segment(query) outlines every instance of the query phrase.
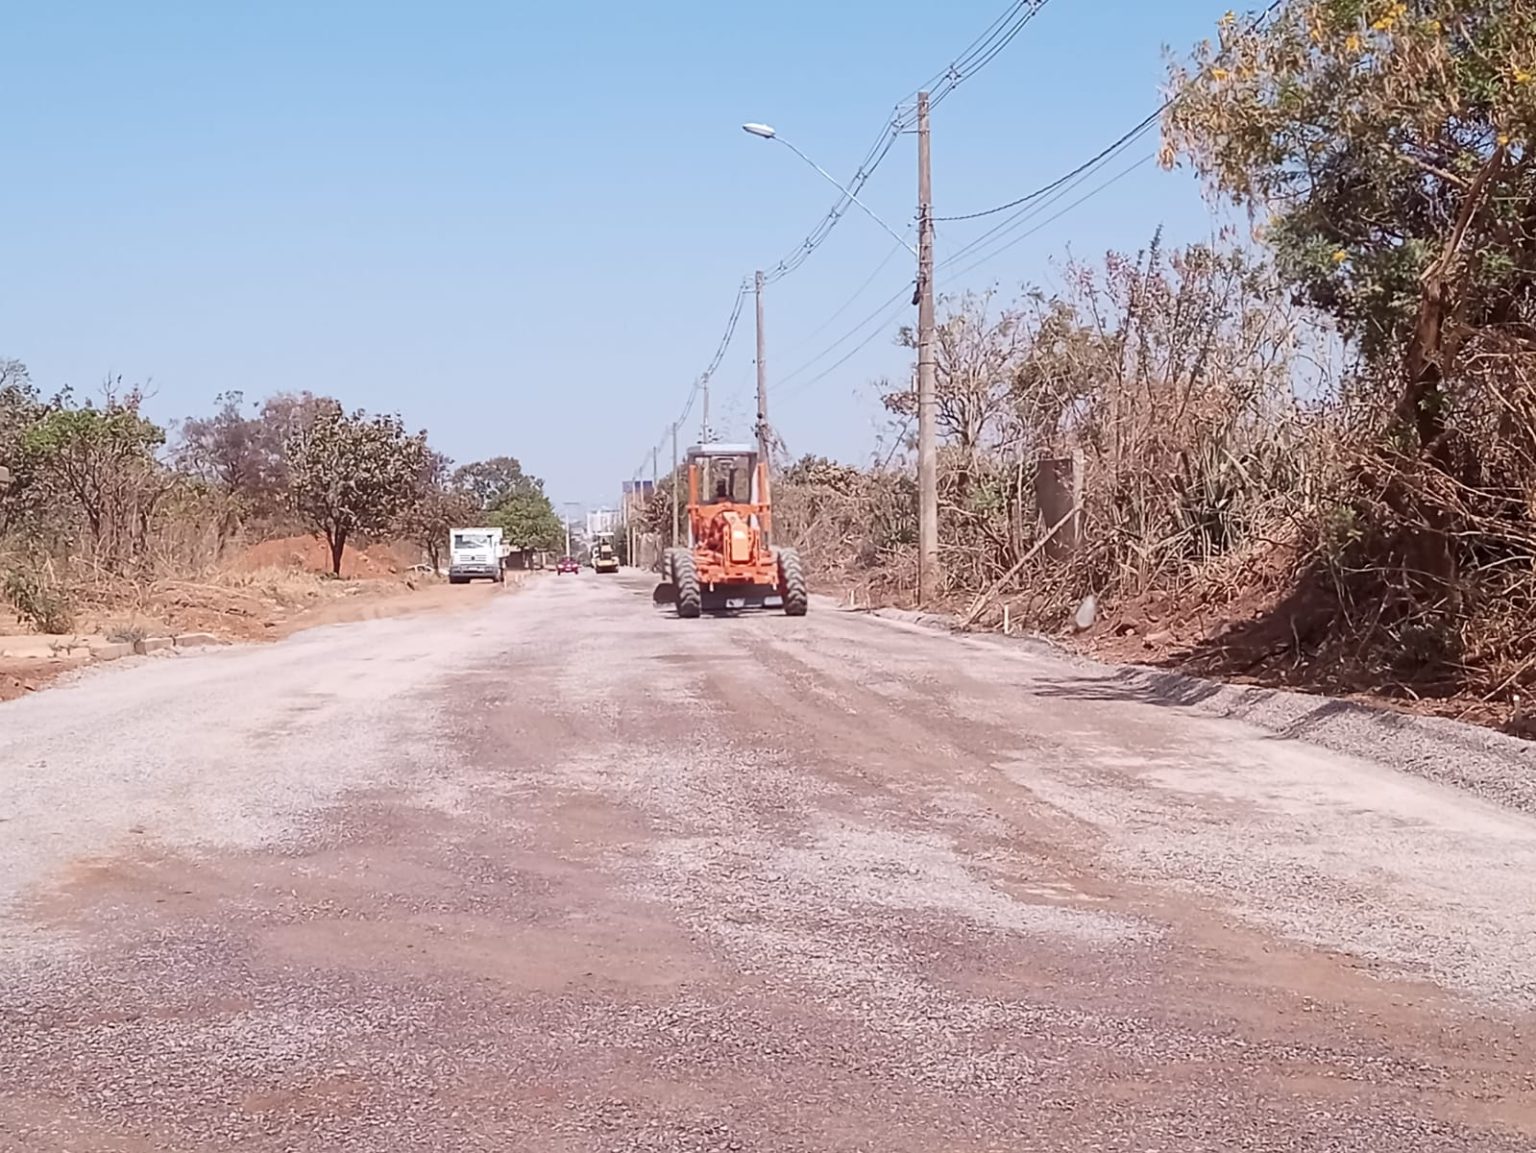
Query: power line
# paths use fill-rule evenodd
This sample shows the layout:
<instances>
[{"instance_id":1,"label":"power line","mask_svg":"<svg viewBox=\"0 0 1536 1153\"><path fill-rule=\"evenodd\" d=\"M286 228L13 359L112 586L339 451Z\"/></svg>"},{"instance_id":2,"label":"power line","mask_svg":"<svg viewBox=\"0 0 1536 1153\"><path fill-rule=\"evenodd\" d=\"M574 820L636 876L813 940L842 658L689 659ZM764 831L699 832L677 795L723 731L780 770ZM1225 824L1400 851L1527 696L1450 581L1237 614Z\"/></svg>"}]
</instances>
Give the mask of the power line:
<instances>
[{"instance_id":1,"label":"power line","mask_svg":"<svg viewBox=\"0 0 1536 1153\"><path fill-rule=\"evenodd\" d=\"M1127 147L1128 141L1122 141L1114 148L1105 150L1091 162L1081 166L1052 184L1060 192L1043 200L1041 204L1028 206L994 226L938 264L938 271L948 268L994 239L1006 234L1052 204L1085 180L1094 171ZM859 334L869 323L886 312L910 292L910 285L900 290L840 337L781 378L778 383L782 386L803 373ZM890 259L889 255L854 296L860 295ZM851 299L837 311L845 311Z\"/></svg>"},{"instance_id":2,"label":"power line","mask_svg":"<svg viewBox=\"0 0 1536 1153\"><path fill-rule=\"evenodd\" d=\"M751 283L743 279L736 290L736 298L731 304L731 316L725 323L725 331L721 336L709 365L694 381L688 393L688 400L682 409L682 414L676 421L680 428L686 423L700 394L710 382L736 335L736 324L742 317L742 307L751 288ZM668 424L668 434L672 430Z\"/></svg>"},{"instance_id":3,"label":"power line","mask_svg":"<svg viewBox=\"0 0 1536 1153\"><path fill-rule=\"evenodd\" d=\"M962 64L969 62L985 43L995 37L1003 26L1026 4L1029 0L1016 0L985 29L952 61L918 88L907 94L902 101L902 105L914 99L920 91L927 90L931 92Z\"/></svg>"},{"instance_id":4,"label":"power line","mask_svg":"<svg viewBox=\"0 0 1536 1153\"><path fill-rule=\"evenodd\" d=\"M1080 166L1071 174L1054 183L1054 191L1024 205L948 256L939 265L940 270L947 269L998 237L1005 235L1051 206L1131 147L1137 137L1131 136L1112 149L1104 152L1089 165Z\"/></svg>"},{"instance_id":5,"label":"power line","mask_svg":"<svg viewBox=\"0 0 1536 1153\"><path fill-rule=\"evenodd\" d=\"M915 91L896 105L886 123L845 188L852 195L840 195L826 214L799 245L765 273L765 283L774 283L798 269L828 237L902 134L912 128L915 122L915 111L906 108ZM924 86L924 90L931 90L930 105L936 104L997 57L1050 0L1016 0L970 45Z\"/></svg>"},{"instance_id":6,"label":"power line","mask_svg":"<svg viewBox=\"0 0 1536 1153\"><path fill-rule=\"evenodd\" d=\"M838 199L796 249L784 257L764 275L764 284L775 283L801 267L832 232L902 134L913 127L916 113L905 106L916 96L916 91L898 103ZM932 91L930 104L936 104L995 59L1050 0L1013 0L1009 7L922 89ZM744 280L738 291L727 326L710 364L692 385L677 426L686 423L698 398L719 366L733 338L750 284ZM810 335L821 332L867 290L896 252L894 248L852 295ZM797 375L847 340L845 336L789 376ZM905 288L880 308L882 312L907 292ZM826 372L847 361L845 357Z\"/></svg>"},{"instance_id":7,"label":"power line","mask_svg":"<svg viewBox=\"0 0 1536 1153\"><path fill-rule=\"evenodd\" d=\"M891 306L910 296L912 282L908 281L906 285L843 335L788 373L780 377L774 388L780 388L813 366L825 357L835 351L865 328L870 322L890 311Z\"/></svg>"},{"instance_id":8,"label":"power line","mask_svg":"<svg viewBox=\"0 0 1536 1153\"><path fill-rule=\"evenodd\" d=\"M677 422L680 426L687 420L698 396L707 385L722 361L733 339L747 295L751 292L751 282L744 279L739 286L726 327L710 363L695 381L682 413Z\"/></svg>"},{"instance_id":9,"label":"power line","mask_svg":"<svg viewBox=\"0 0 1536 1153\"><path fill-rule=\"evenodd\" d=\"M814 376L809 378L796 387L780 394L781 401L811 388L850 360L885 332L886 325L894 318L899 309L893 311L891 305L902 305L909 292L909 285L887 301L880 311L868 318L842 339L848 339L872 320L879 321L871 332L861 341L836 361Z\"/></svg>"},{"instance_id":10,"label":"power line","mask_svg":"<svg viewBox=\"0 0 1536 1153\"><path fill-rule=\"evenodd\" d=\"M1041 188L1005 203L986 209L959 215L934 217L936 222L954 222L982 218L1012 209L1050 192L1142 134L1158 121L1165 112L1182 98L1178 93L1166 98L1158 108L1096 156L1062 177ZM1253 33L1280 7L1284 0L1272 0L1268 7L1253 18L1238 38L1244 38ZM1224 49L1207 67L1213 65L1227 54Z\"/></svg>"},{"instance_id":11,"label":"power line","mask_svg":"<svg viewBox=\"0 0 1536 1153\"><path fill-rule=\"evenodd\" d=\"M683 410L675 423L675 427L682 427L687 421L698 398L710 381L722 362L733 340L746 299L751 291L751 282L745 279L739 285L727 323L711 360L706 368L695 380L689 391ZM658 451L670 436L674 425L668 425L655 447ZM651 450L647 450L635 475L639 476L644 469L645 461L650 459Z\"/></svg>"},{"instance_id":12,"label":"power line","mask_svg":"<svg viewBox=\"0 0 1536 1153\"><path fill-rule=\"evenodd\" d=\"M784 257L765 273L765 284L775 283L799 268L831 233L875 171L887 156L904 129L898 106L852 177L844 186L851 195L840 193L839 198L795 250Z\"/></svg>"},{"instance_id":13,"label":"power line","mask_svg":"<svg viewBox=\"0 0 1536 1153\"><path fill-rule=\"evenodd\" d=\"M836 341L779 381L780 388L864 330L874 321L875 326L862 340L833 363L795 387L779 394L783 400L798 394L826 378L879 337L896 314L910 291L910 285L901 289ZM957 272L956 276L964 275L1041 230L1075 208L1103 191L1153 159L1149 153L1023 233L1015 236ZM1079 172L1080 179L1062 188L1056 196L1006 222L960 250L940 264L939 269L947 269L984 244L988 238L1004 235L1007 231L1044 211L1063 197L1087 177L1091 170Z\"/></svg>"},{"instance_id":14,"label":"power line","mask_svg":"<svg viewBox=\"0 0 1536 1153\"><path fill-rule=\"evenodd\" d=\"M1153 154L1146 154L1124 169L1036 225L1011 239L991 252L952 274L956 277L963 276L1017 244L1040 231L1087 200L1099 194L1155 158Z\"/></svg>"},{"instance_id":15,"label":"power line","mask_svg":"<svg viewBox=\"0 0 1536 1153\"><path fill-rule=\"evenodd\" d=\"M860 285L841 305L830 314L814 329L801 338L808 343L827 329L861 297L875 281L894 257L907 250L902 244L896 244L891 248L883 259Z\"/></svg>"},{"instance_id":16,"label":"power line","mask_svg":"<svg viewBox=\"0 0 1536 1153\"><path fill-rule=\"evenodd\" d=\"M1001 19L983 44L976 45L966 59L952 64L941 82L930 88L930 107L942 101L965 81L980 71L1007 48L1023 29L1045 6L1048 0L1018 0Z\"/></svg>"},{"instance_id":17,"label":"power line","mask_svg":"<svg viewBox=\"0 0 1536 1153\"><path fill-rule=\"evenodd\" d=\"M1006 203L990 208L960 215L935 217L935 222L959 222L983 218L1013 209L1054 191L1075 177L1091 169L1129 143L1143 135L1155 124L1169 104L1165 103L1163 107L1146 118L1096 155L1064 175L1033 191Z\"/></svg>"}]
</instances>

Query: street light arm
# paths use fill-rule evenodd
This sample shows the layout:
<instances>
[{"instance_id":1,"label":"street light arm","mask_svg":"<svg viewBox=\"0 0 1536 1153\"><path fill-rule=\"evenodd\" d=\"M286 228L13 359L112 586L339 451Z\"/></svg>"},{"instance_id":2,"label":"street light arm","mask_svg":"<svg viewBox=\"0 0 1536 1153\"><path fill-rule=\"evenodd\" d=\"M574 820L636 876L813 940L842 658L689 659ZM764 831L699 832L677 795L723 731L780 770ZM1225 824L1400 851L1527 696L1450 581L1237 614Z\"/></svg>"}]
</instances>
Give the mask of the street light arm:
<instances>
[{"instance_id":1,"label":"street light arm","mask_svg":"<svg viewBox=\"0 0 1536 1153\"><path fill-rule=\"evenodd\" d=\"M848 199L913 255L918 257L918 250L877 215L853 193L791 142L782 136L776 134L768 138L783 144L836 188Z\"/></svg>"}]
</instances>

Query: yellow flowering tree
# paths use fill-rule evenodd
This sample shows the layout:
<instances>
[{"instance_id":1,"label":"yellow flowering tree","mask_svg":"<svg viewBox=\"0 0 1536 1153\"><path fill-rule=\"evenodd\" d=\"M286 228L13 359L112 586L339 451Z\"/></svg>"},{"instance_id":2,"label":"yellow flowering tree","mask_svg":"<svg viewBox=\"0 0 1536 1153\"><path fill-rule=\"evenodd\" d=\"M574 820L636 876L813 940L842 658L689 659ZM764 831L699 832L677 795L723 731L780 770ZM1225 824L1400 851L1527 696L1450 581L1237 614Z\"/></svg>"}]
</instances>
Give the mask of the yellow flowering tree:
<instances>
[{"instance_id":1,"label":"yellow flowering tree","mask_svg":"<svg viewBox=\"0 0 1536 1153\"><path fill-rule=\"evenodd\" d=\"M1206 41L1170 70L1173 100L1165 116L1163 162L1193 164L1213 195L1231 199L1263 217L1280 268L1302 297L1335 317L1377 378L1397 382L1395 433L1411 451L1432 452L1455 400L1460 356L1474 334L1495 329L1519 338L1536 354L1536 82L1536 3L1527 0L1283 0L1257 22L1224 16L1215 42Z\"/></svg>"}]
</instances>

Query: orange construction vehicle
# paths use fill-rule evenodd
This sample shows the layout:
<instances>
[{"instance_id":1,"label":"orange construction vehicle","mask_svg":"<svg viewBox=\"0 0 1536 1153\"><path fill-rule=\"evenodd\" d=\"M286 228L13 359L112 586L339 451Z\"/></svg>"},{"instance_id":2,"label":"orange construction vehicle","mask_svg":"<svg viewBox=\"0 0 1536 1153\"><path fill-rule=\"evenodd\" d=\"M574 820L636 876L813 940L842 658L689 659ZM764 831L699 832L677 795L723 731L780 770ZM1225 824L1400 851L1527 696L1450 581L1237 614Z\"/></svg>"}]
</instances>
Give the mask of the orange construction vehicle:
<instances>
[{"instance_id":1,"label":"orange construction vehicle","mask_svg":"<svg viewBox=\"0 0 1536 1153\"><path fill-rule=\"evenodd\" d=\"M809 604L801 560L795 549L770 547L771 513L767 468L751 445L713 444L693 446L687 453L688 496L687 521L688 546L668 549L661 560L662 580L655 593L657 603L674 603L679 617L696 618L704 611L726 611L750 608L781 608L789 616L804 616Z\"/></svg>"}]
</instances>

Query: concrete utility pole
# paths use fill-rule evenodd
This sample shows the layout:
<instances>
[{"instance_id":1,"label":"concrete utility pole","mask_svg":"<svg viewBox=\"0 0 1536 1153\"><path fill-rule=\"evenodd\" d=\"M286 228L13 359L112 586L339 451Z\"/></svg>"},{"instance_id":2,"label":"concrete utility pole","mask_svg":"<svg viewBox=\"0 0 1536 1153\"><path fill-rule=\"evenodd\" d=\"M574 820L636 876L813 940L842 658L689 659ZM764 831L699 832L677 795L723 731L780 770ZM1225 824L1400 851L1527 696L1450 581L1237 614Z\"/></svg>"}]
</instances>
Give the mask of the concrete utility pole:
<instances>
[{"instance_id":1,"label":"concrete utility pole","mask_svg":"<svg viewBox=\"0 0 1536 1153\"><path fill-rule=\"evenodd\" d=\"M652 453L652 487L650 491L650 498L647 502L647 508L649 512L649 503L656 498L659 482L658 471L659 445L653 446Z\"/></svg>"},{"instance_id":2,"label":"concrete utility pole","mask_svg":"<svg viewBox=\"0 0 1536 1153\"><path fill-rule=\"evenodd\" d=\"M937 414L934 350L935 311L933 281L933 227L930 154L929 93L920 92L917 99L919 229L917 292L918 322L917 328L918 412L919 544L918 603L927 605L937 594L941 578L938 545L936 420Z\"/></svg>"},{"instance_id":3,"label":"concrete utility pole","mask_svg":"<svg viewBox=\"0 0 1536 1153\"><path fill-rule=\"evenodd\" d=\"M702 408L700 426L700 445L709 443L708 428L709 406L709 382L707 376L702 383Z\"/></svg>"},{"instance_id":4,"label":"concrete utility pole","mask_svg":"<svg viewBox=\"0 0 1536 1153\"><path fill-rule=\"evenodd\" d=\"M758 454L765 478L771 470L771 463L769 427L767 415L767 383L765 359L764 301L763 297L764 275L760 270L755 273L756 349L757 421L756 426ZM762 501L768 498L768 493L760 493L757 500ZM768 533L765 525L764 538L768 544Z\"/></svg>"},{"instance_id":5,"label":"concrete utility pole","mask_svg":"<svg viewBox=\"0 0 1536 1153\"><path fill-rule=\"evenodd\" d=\"M636 567L635 541L636 537L636 529L633 514L634 507L639 493L641 482L641 473L637 470L631 485L631 489L625 507L626 553L626 563L631 567Z\"/></svg>"},{"instance_id":6,"label":"concrete utility pole","mask_svg":"<svg viewBox=\"0 0 1536 1153\"><path fill-rule=\"evenodd\" d=\"M674 549L679 543L681 510L680 505L680 481L678 451L678 426L675 422L671 427L672 455L672 526L671 542Z\"/></svg>"}]
</instances>

